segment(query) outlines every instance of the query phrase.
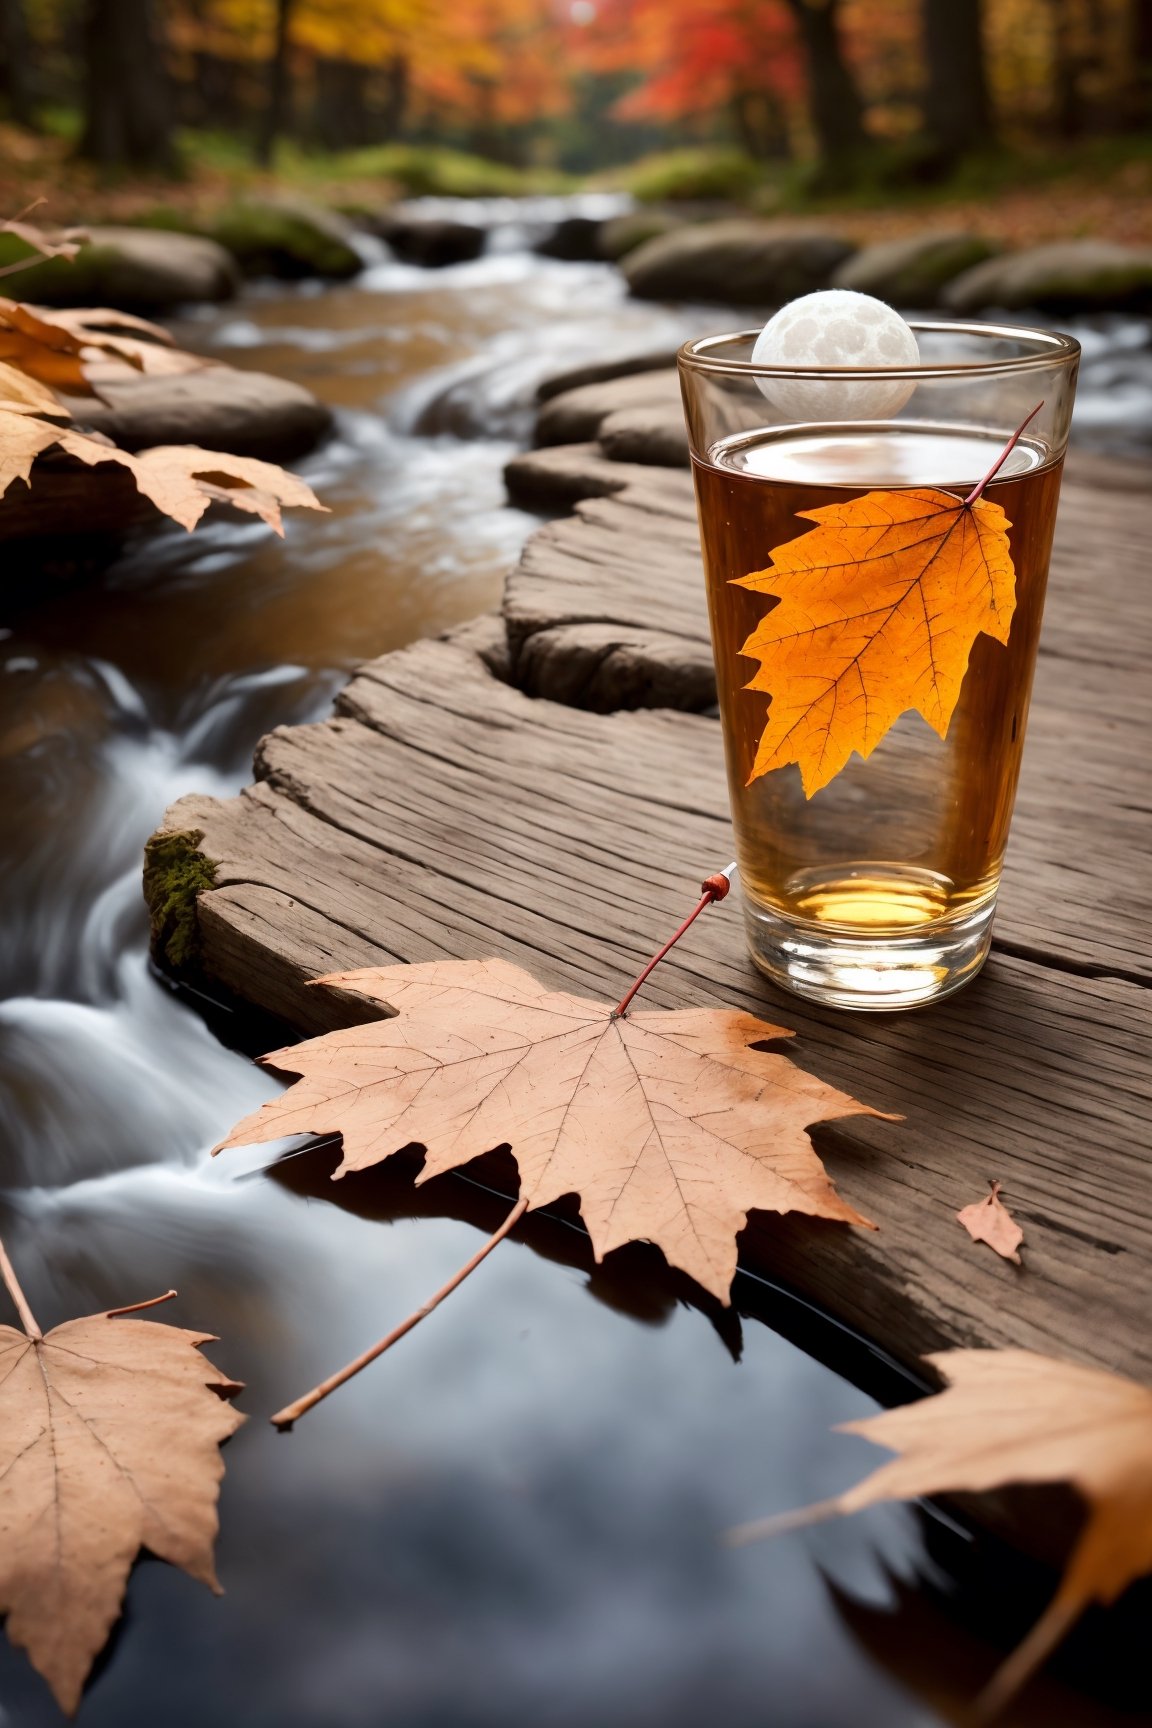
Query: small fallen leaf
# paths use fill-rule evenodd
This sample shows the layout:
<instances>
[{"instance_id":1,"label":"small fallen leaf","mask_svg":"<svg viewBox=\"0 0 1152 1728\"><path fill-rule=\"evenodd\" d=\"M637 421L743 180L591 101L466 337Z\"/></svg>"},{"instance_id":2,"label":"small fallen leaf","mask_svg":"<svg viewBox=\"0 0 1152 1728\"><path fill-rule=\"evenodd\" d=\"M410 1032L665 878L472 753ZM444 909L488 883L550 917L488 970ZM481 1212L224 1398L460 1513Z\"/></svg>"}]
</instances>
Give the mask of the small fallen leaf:
<instances>
[{"instance_id":1,"label":"small fallen leaf","mask_svg":"<svg viewBox=\"0 0 1152 1728\"><path fill-rule=\"evenodd\" d=\"M1087 1517L1065 1569L1057 1594L1034 1628L993 1679L980 1702L986 1715L999 1711L1043 1661L1090 1602L1112 1603L1131 1582L1152 1570L1152 1389L1108 1372L1013 1349L948 1351L927 1357L947 1385L942 1393L840 1428L900 1454L847 1492L806 1512L749 1526L735 1535L742 1540L888 1501L956 1492L983 1492L1015 1484L1068 1483L1078 1490L1087 1505Z\"/></svg>"},{"instance_id":2,"label":"small fallen leaf","mask_svg":"<svg viewBox=\"0 0 1152 1728\"><path fill-rule=\"evenodd\" d=\"M779 602L744 643L740 653L761 663L746 688L771 694L771 704L748 782L789 763L798 763L808 798L839 774L854 750L866 759L903 713L917 709L942 739L946 735L978 633L1007 644L1015 603L1014 571L1007 532L1010 525L1000 505L982 498L966 502L940 489L904 491L874 491L854 500L798 512L819 526L772 552L773 565L735 580L735 585L775 596Z\"/></svg>"},{"instance_id":3,"label":"small fallen leaf","mask_svg":"<svg viewBox=\"0 0 1152 1728\"><path fill-rule=\"evenodd\" d=\"M0 232L8 233L22 241L40 258L62 257L70 261L77 255L87 235L81 229L69 229L50 237L40 226L16 218L0 222ZM0 276L13 273L37 261L35 256L26 260L18 260L0 270Z\"/></svg>"},{"instance_id":4,"label":"small fallen leaf","mask_svg":"<svg viewBox=\"0 0 1152 1728\"><path fill-rule=\"evenodd\" d=\"M191 531L212 502L224 501L260 517L282 536L281 506L289 506L325 510L308 486L297 477L275 465L252 458L234 456L190 446L158 446L134 454L121 450L105 439L67 427L53 425L13 405L0 401L0 497L17 478L30 485L35 457L55 446L89 466L111 461L131 471L137 487L158 509Z\"/></svg>"},{"instance_id":5,"label":"small fallen leaf","mask_svg":"<svg viewBox=\"0 0 1152 1728\"><path fill-rule=\"evenodd\" d=\"M979 1202L973 1203L959 1211L956 1216L974 1241L987 1243L998 1255L1019 1265L1023 1263L1018 1250L1024 1239L1024 1232L1000 1200L1001 1185L999 1181L991 1181L989 1194Z\"/></svg>"},{"instance_id":6,"label":"small fallen leaf","mask_svg":"<svg viewBox=\"0 0 1152 1728\"><path fill-rule=\"evenodd\" d=\"M343 1160L335 1175L370 1167L413 1142L427 1148L421 1182L507 1143L518 1165L522 1198L535 1208L576 1193L597 1261L622 1243L646 1239L725 1304L736 1268L738 1235L750 1210L796 1212L868 1227L868 1221L838 1196L805 1131L812 1125L848 1116L880 1114L754 1044L792 1035L739 1010L699 1009L619 1015L611 1005L548 989L520 968L498 959L395 966L339 974L315 981L393 1007L396 1015L295 1045L264 1058L266 1066L301 1079L237 1126L221 1146L240 1146L301 1133L342 1136Z\"/></svg>"},{"instance_id":7,"label":"small fallen leaf","mask_svg":"<svg viewBox=\"0 0 1152 1728\"><path fill-rule=\"evenodd\" d=\"M152 1322L115 1317L115 1312L67 1322L40 1338L0 1325L0 1530L0 1608L11 1644L24 1649L66 1713L76 1711L87 1675L119 1614L130 1569L141 1547L179 1567L218 1592L213 1558L222 1463L219 1447L245 1420L227 1401L241 1388L217 1372L199 1352L212 1336Z\"/></svg>"}]
</instances>

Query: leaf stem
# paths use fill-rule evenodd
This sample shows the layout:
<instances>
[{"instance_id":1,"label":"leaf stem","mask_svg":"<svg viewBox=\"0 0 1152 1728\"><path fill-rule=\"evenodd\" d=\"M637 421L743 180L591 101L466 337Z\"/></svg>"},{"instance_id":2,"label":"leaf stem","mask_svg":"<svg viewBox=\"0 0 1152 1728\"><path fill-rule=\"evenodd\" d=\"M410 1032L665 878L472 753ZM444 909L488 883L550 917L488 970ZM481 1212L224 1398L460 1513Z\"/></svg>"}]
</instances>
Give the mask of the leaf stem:
<instances>
[{"instance_id":1,"label":"leaf stem","mask_svg":"<svg viewBox=\"0 0 1152 1728\"><path fill-rule=\"evenodd\" d=\"M170 1289L161 1295L107 1311L105 1317L110 1318L120 1317L154 1307L165 1303L176 1298L179 1293L174 1289Z\"/></svg>"},{"instance_id":2,"label":"leaf stem","mask_svg":"<svg viewBox=\"0 0 1152 1728\"><path fill-rule=\"evenodd\" d=\"M1045 404L1042 399L1028 414L1016 429L990 469L970 493L962 502L965 508L977 502L1013 451L1027 427Z\"/></svg>"},{"instance_id":3,"label":"leaf stem","mask_svg":"<svg viewBox=\"0 0 1152 1728\"><path fill-rule=\"evenodd\" d=\"M296 1420L385 1352L429 1314L471 1274L519 1221L528 1209L528 1197L521 1197L500 1226L465 1264L430 1298L376 1344L298 1399L271 1416L271 1423L282 1432L290 1430Z\"/></svg>"},{"instance_id":4,"label":"leaf stem","mask_svg":"<svg viewBox=\"0 0 1152 1728\"><path fill-rule=\"evenodd\" d=\"M725 870L707 878L701 886L701 898L693 910L684 920L672 936L645 966L613 1011L613 1018L623 1017L635 996L656 967L677 943L703 911L714 902L725 898L731 887L731 879L737 868L733 862Z\"/></svg>"},{"instance_id":5,"label":"leaf stem","mask_svg":"<svg viewBox=\"0 0 1152 1728\"><path fill-rule=\"evenodd\" d=\"M307 1393L281 1409L269 1419L280 1432L289 1431L298 1419L383 1354L425 1318L472 1273L528 1211L529 1200L525 1195L516 1204L500 1226L476 1252L436 1293L374 1345ZM701 886L701 897L694 909L654 957L649 961L613 1011L613 1019L623 1017L629 1005L650 974L707 906L727 896L737 865L733 862L725 870L708 877Z\"/></svg>"},{"instance_id":6,"label":"leaf stem","mask_svg":"<svg viewBox=\"0 0 1152 1728\"><path fill-rule=\"evenodd\" d=\"M21 1322L28 1337L34 1340L42 1340L43 1334L31 1310L1 1239L0 1241L0 1274L18 1312Z\"/></svg>"}]
</instances>

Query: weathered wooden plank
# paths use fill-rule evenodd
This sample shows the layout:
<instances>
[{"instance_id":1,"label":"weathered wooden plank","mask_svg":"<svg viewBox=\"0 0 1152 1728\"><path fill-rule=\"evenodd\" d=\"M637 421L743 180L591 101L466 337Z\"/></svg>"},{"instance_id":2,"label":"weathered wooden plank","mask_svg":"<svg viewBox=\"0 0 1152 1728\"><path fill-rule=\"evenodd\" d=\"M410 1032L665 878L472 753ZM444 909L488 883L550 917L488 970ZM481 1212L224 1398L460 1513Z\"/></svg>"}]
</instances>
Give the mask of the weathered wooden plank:
<instances>
[{"instance_id":1,"label":"weathered wooden plank","mask_svg":"<svg viewBox=\"0 0 1152 1728\"><path fill-rule=\"evenodd\" d=\"M587 385L610 381L629 375L653 371L667 371L676 365L676 347L665 346L658 348L647 348L568 365L545 376L537 386L536 399L541 403Z\"/></svg>"},{"instance_id":2,"label":"weathered wooden plank","mask_svg":"<svg viewBox=\"0 0 1152 1728\"><path fill-rule=\"evenodd\" d=\"M510 501L526 509L547 512L571 509L576 503L590 497L609 496L622 492L639 483L659 487L665 481L658 469L613 459L605 455L597 444L585 444L548 446L519 453L506 464L503 473ZM678 494L675 474L670 479L671 493Z\"/></svg>"},{"instance_id":3,"label":"weathered wooden plank","mask_svg":"<svg viewBox=\"0 0 1152 1728\"><path fill-rule=\"evenodd\" d=\"M275 732L261 746L257 783L231 802L185 798L169 812L169 837L154 858L149 890L171 936L183 917L184 961L224 988L310 1032L354 1017L347 1004L306 984L332 967L492 953L507 955L559 986L614 994L680 918L700 876L730 856L717 723L707 717L663 710L597 714L531 698L495 679L467 644L421 643L368 665L348 687L331 722ZM1120 977L1092 978L1001 952L974 986L925 1014L864 1018L824 1012L777 993L752 971L732 903L701 920L647 988L653 1004L736 1003L799 1030L798 1061L905 1122L849 1121L817 1136L843 1192L882 1225L878 1235L758 1217L744 1239L745 1256L907 1361L941 1344L1014 1344L1058 1352L1152 1379L1152 1165L1149 1161L1150 992ZM969 1242L952 1215L997 1176L1028 1235L1023 1271ZM194 902L190 893L206 859L216 882Z\"/></svg>"},{"instance_id":4,"label":"weathered wooden plank","mask_svg":"<svg viewBox=\"0 0 1152 1728\"><path fill-rule=\"evenodd\" d=\"M578 443L596 438L606 416L622 410L650 410L661 416L673 411L682 417L678 377L673 369L636 373L584 385L544 401L539 409L536 425L536 444L543 445Z\"/></svg>"}]
</instances>

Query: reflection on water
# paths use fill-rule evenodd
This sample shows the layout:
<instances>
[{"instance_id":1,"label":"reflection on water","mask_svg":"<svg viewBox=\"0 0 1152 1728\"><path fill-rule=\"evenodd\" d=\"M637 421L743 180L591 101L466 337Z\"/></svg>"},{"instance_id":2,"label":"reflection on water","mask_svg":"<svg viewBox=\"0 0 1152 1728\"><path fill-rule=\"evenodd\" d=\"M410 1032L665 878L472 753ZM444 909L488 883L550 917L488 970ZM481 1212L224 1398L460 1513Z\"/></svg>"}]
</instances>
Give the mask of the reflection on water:
<instances>
[{"instance_id":1,"label":"reflection on water","mask_svg":"<svg viewBox=\"0 0 1152 1728\"><path fill-rule=\"evenodd\" d=\"M490 606L530 519L504 506L499 470L527 429L534 382L547 370L617 348L670 345L700 320L625 301L612 271L531 259L507 225L489 257L435 275L384 261L338 289L253 290L240 305L190 318L180 335L206 351L302 380L339 409L337 436L304 467L332 514L290 521L286 545L252 524L217 521L192 538L167 530L138 541L95 586L25 611L0 640L0 769L4 784L0 1039L1 1227L42 1323L180 1287L171 1320L219 1332L215 1361L249 1385L241 1403L255 1418L229 1447L220 1556L223 1604L171 1569L145 1564L133 1575L126 1619L83 1708L92 1728L191 1728L211 1721L243 1728L519 1728L519 1724L923 1728L948 1720L848 1627L827 1582L875 1619L927 1564L913 1515L897 1508L760 1549L728 1551L717 1534L748 1515L825 1496L863 1470L871 1449L827 1431L873 1406L799 1347L764 1291L741 1279L746 1334L639 1249L592 1270L583 1237L562 1221L533 1220L418 1337L283 1439L265 1415L375 1337L469 1255L504 1203L454 1177L415 1193L404 1174L350 1180L328 1195L323 1151L263 1175L256 1157L208 1160L207 1148L276 1086L146 974L140 848L168 802L191 788L225 794L246 780L253 744L272 725L320 716L351 665ZM0 1646L2 1728L39 1728L57 1715L25 1661Z\"/></svg>"}]
</instances>

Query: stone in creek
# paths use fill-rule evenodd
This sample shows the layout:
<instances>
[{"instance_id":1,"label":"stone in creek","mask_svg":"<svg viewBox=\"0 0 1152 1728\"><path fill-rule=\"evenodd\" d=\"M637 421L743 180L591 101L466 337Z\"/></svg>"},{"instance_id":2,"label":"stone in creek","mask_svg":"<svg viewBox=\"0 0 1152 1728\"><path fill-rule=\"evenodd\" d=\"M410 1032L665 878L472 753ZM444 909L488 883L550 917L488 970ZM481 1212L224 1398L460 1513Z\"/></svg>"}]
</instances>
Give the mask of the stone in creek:
<instances>
[{"instance_id":1,"label":"stone in creek","mask_svg":"<svg viewBox=\"0 0 1152 1728\"><path fill-rule=\"evenodd\" d=\"M1081 310L1152 306L1152 248L1132 248L1110 241L1080 240L1058 242L991 259L964 272L944 289L941 302L954 312L971 312L991 307Z\"/></svg>"},{"instance_id":2,"label":"stone in creek","mask_svg":"<svg viewBox=\"0 0 1152 1728\"><path fill-rule=\"evenodd\" d=\"M193 302L217 302L233 296L239 284L237 268L230 254L211 239L179 232L123 227L94 227L87 229L88 239L74 260L52 259L33 265L10 279L9 285L23 300L53 306L110 306L124 311L149 312ZM28 248L6 236L0 236L0 265L27 255Z\"/></svg>"},{"instance_id":3,"label":"stone in creek","mask_svg":"<svg viewBox=\"0 0 1152 1728\"><path fill-rule=\"evenodd\" d=\"M69 397L68 403L78 424L104 434L120 447L134 451L160 444L190 444L227 453L280 461L292 459L313 449L331 425L331 411L302 386L273 376L215 364L199 370L172 376L137 375L100 383L102 400Z\"/></svg>"},{"instance_id":4,"label":"stone in creek","mask_svg":"<svg viewBox=\"0 0 1152 1728\"><path fill-rule=\"evenodd\" d=\"M428 268L438 268L475 259L484 250L486 231L480 226L447 218L424 216L404 211L395 211L381 217L374 229L390 246L398 259Z\"/></svg>"},{"instance_id":5,"label":"stone in creek","mask_svg":"<svg viewBox=\"0 0 1152 1728\"><path fill-rule=\"evenodd\" d=\"M205 225L208 232L233 255L248 276L271 276L289 280L315 277L343 281L360 273L364 261L354 245L354 226L339 213L296 198L245 199L221 210Z\"/></svg>"},{"instance_id":6,"label":"stone in creek","mask_svg":"<svg viewBox=\"0 0 1152 1728\"><path fill-rule=\"evenodd\" d=\"M853 242L828 233L784 230L770 222L743 218L723 221L688 224L647 242L625 256L621 266L633 295L653 299L695 299L735 305L776 306L827 285L833 273L856 248Z\"/></svg>"},{"instance_id":7,"label":"stone in creek","mask_svg":"<svg viewBox=\"0 0 1152 1728\"><path fill-rule=\"evenodd\" d=\"M539 255L565 261L584 262L595 260L600 256L599 242L604 223L602 219L575 215L560 220L548 235L535 246L534 250Z\"/></svg>"},{"instance_id":8,"label":"stone in creek","mask_svg":"<svg viewBox=\"0 0 1152 1728\"><path fill-rule=\"evenodd\" d=\"M604 224L599 239L599 256L609 261L618 262L644 244L684 225L682 216L658 209L645 208L629 212L611 219Z\"/></svg>"},{"instance_id":9,"label":"stone in creek","mask_svg":"<svg viewBox=\"0 0 1152 1728\"><path fill-rule=\"evenodd\" d=\"M893 306L928 309L936 306L945 287L963 272L1001 253L999 244L976 234L959 232L917 235L867 246L840 266L832 278L834 287L873 295Z\"/></svg>"}]
</instances>

